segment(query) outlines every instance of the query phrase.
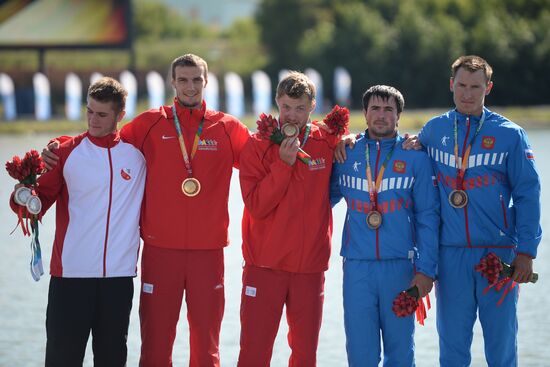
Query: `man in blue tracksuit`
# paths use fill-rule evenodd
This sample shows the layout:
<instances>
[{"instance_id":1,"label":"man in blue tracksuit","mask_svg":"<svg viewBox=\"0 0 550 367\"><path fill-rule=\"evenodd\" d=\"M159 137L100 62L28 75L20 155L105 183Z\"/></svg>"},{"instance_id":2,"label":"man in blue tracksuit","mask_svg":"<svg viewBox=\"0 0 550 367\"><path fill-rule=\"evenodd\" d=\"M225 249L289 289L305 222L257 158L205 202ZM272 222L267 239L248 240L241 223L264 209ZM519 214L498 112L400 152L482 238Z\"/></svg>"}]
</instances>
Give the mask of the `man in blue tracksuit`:
<instances>
[{"instance_id":1,"label":"man in blue tracksuit","mask_svg":"<svg viewBox=\"0 0 550 367\"><path fill-rule=\"evenodd\" d=\"M405 103L400 92L394 88L386 86L373 86L363 95L363 107L368 129L358 137L354 149L346 149L347 161L334 166L331 181L331 202L333 206L342 198L346 199L347 211L343 234L341 254L344 259L344 280L343 284L344 314L349 366L376 366L380 361L380 331L382 331L384 347L384 366L414 366L414 316L399 318L392 311L392 303L396 296L413 285L417 285L421 298L430 292L435 277L438 254L439 199L430 161L425 152L402 150L402 139L397 132L398 120Z\"/></svg>"},{"instance_id":2,"label":"man in blue tracksuit","mask_svg":"<svg viewBox=\"0 0 550 367\"><path fill-rule=\"evenodd\" d=\"M536 257L538 245L541 239L540 214L540 184L534 161L534 156L524 130L514 123L484 107L484 97L492 90L492 69L486 61L476 56L462 56L453 63L450 84L456 108L430 120L422 129L419 139L433 162L439 188L441 203L440 251L438 279L436 283L437 313L441 366L469 366L471 362L470 348L477 312L483 329L486 359L489 366L517 366L517 325L516 308L519 288L512 283L507 284L511 292L501 301L505 290L484 292L488 281L473 269L488 252L496 253L502 260L515 266L514 281L521 283L526 282L532 273L532 260Z\"/></svg>"}]
</instances>

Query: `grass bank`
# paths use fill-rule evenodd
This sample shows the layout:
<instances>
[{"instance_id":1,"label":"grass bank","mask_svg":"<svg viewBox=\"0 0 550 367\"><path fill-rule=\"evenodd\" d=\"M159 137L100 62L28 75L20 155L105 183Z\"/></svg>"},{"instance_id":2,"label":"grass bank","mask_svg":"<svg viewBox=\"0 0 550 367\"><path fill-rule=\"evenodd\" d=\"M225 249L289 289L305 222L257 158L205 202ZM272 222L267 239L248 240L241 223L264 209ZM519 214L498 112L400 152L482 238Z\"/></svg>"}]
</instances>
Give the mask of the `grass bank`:
<instances>
[{"instance_id":1,"label":"grass bank","mask_svg":"<svg viewBox=\"0 0 550 367\"><path fill-rule=\"evenodd\" d=\"M56 134L80 132L86 130L86 124L84 121L80 122L69 121L61 119L53 119L49 121L39 121L28 119L23 119L10 122L0 120L0 134L16 134L47 133ZM491 107L491 109L503 115L527 129L546 128L550 128L550 106L535 106L531 107ZM404 111L400 119L399 128L401 132L411 132L418 131L427 120L446 111L446 109L414 109ZM364 130L366 127L362 111L351 111L350 116L350 130L357 132ZM247 115L241 119L251 130L255 130L255 126L256 116L251 115ZM314 116L315 119L320 119L324 116Z\"/></svg>"}]
</instances>

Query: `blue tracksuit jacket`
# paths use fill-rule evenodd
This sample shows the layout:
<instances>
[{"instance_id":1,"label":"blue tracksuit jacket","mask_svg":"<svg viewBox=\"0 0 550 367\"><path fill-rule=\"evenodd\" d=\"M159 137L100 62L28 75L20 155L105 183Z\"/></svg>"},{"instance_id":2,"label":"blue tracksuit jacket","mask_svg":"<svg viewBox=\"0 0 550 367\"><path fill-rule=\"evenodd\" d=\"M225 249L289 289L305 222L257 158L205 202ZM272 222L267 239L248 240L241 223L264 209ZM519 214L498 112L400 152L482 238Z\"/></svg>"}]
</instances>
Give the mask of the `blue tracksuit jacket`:
<instances>
[{"instance_id":1,"label":"blue tracksuit jacket","mask_svg":"<svg viewBox=\"0 0 550 367\"><path fill-rule=\"evenodd\" d=\"M343 164L335 164L331 180L331 201L332 207L344 197L348 206L342 238L341 254L344 258L368 260L393 259L412 259L415 252L419 255L416 261L416 270L435 279L438 253L439 200L430 160L424 152L403 150L401 146L403 138L399 136L395 139L378 140L368 139L363 132L357 140L354 149L346 149L347 159ZM378 195L378 205L383 217L383 225L377 230L370 230L366 224L366 217L370 209L370 201L366 178L365 149L369 145L372 174L380 170L383 160L396 142L396 146L392 156L387 165Z\"/></svg>"}]
</instances>

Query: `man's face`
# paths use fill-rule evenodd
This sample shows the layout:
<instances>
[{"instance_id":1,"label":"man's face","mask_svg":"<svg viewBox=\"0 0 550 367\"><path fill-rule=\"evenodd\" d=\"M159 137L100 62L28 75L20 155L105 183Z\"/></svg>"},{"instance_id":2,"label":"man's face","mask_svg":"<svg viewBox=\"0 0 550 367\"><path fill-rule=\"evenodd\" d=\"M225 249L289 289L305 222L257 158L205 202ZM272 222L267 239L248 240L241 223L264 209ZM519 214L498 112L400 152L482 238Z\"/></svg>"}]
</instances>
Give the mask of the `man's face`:
<instances>
[{"instance_id":1,"label":"man's face","mask_svg":"<svg viewBox=\"0 0 550 367\"><path fill-rule=\"evenodd\" d=\"M96 137L102 137L115 132L117 127L117 123L123 118L125 111L121 111L120 113L116 113L113 102L100 102L91 97L88 97L87 106L87 113L88 131L91 136Z\"/></svg>"},{"instance_id":2,"label":"man's face","mask_svg":"<svg viewBox=\"0 0 550 367\"><path fill-rule=\"evenodd\" d=\"M207 83L207 80L204 74L204 67L200 66L177 66L174 71L174 78L172 81L172 85L176 91L177 98L182 105L189 108L200 108L202 104L204 89Z\"/></svg>"},{"instance_id":3,"label":"man's face","mask_svg":"<svg viewBox=\"0 0 550 367\"><path fill-rule=\"evenodd\" d=\"M485 96L489 94L492 88L493 84L492 82L487 83L483 70L478 70L474 72L471 72L463 68L459 68L454 78L451 78L450 83L450 89L453 94L454 103L458 111L463 114L469 115L480 116L483 109Z\"/></svg>"},{"instance_id":4,"label":"man's face","mask_svg":"<svg viewBox=\"0 0 550 367\"><path fill-rule=\"evenodd\" d=\"M363 110L367 124L369 137L373 139L380 139L391 138L396 135L397 131L398 122L400 115L397 111L397 106L394 97L391 97L386 100L375 95L370 97L367 110Z\"/></svg>"},{"instance_id":5,"label":"man's face","mask_svg":"<svg viewBox=\"0 0 550 367\"><path fill-rule=\"evenodd\" d=\"M292 98L287 95L283 95L276 100L279 111L279 119L281 124L290 123L296 124L300 129L308 123L311 113L315 107L315 101L310 101L307 95L304 95L299 98Z\"/></svg>"}]
</instances>

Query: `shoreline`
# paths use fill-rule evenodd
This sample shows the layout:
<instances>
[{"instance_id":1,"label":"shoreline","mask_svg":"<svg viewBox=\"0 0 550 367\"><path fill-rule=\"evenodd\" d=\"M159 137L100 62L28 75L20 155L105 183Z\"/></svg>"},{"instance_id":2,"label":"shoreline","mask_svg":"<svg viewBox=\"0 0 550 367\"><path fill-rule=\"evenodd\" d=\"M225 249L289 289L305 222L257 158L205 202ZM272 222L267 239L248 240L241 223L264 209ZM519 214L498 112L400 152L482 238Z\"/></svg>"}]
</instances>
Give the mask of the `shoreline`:
<instances>
[{"instance_id":1,"label":"shoreline","mask_svg":"<svg viewBox=\"0 0 550 367\"><path fill-rule=\"evenodd\" d=\"M61 118L56 118L46 121L38 121L29 117L12 121L0 120L0 135L18 135L42 133L50 133L54 134L67 133L77 133L85 131L87 127L85 121L85 115L84 113L82 121L71 121ZM525 129L533 130L550 128L550 105L536 106L522 107L510 106L496 107L488 106L488 108L506 117L519 125ZM441 108L430 108L428 109L416 109L406 110L402 113L399 123L399 131L402 133L419 130L431 117L439 115L447 111L449 109ZM355 132L363 131L365 128L364 116L361 110L352 110L350 113L350 131ZM256 123L256 117L251 114L247 114L241 120L250 130L255 131ZM313 119L320 120L325 116L319 115L313 115ZM118 126L120 127L129 122L131 120L125 120Z\"/></svg>"}]
</instances>

